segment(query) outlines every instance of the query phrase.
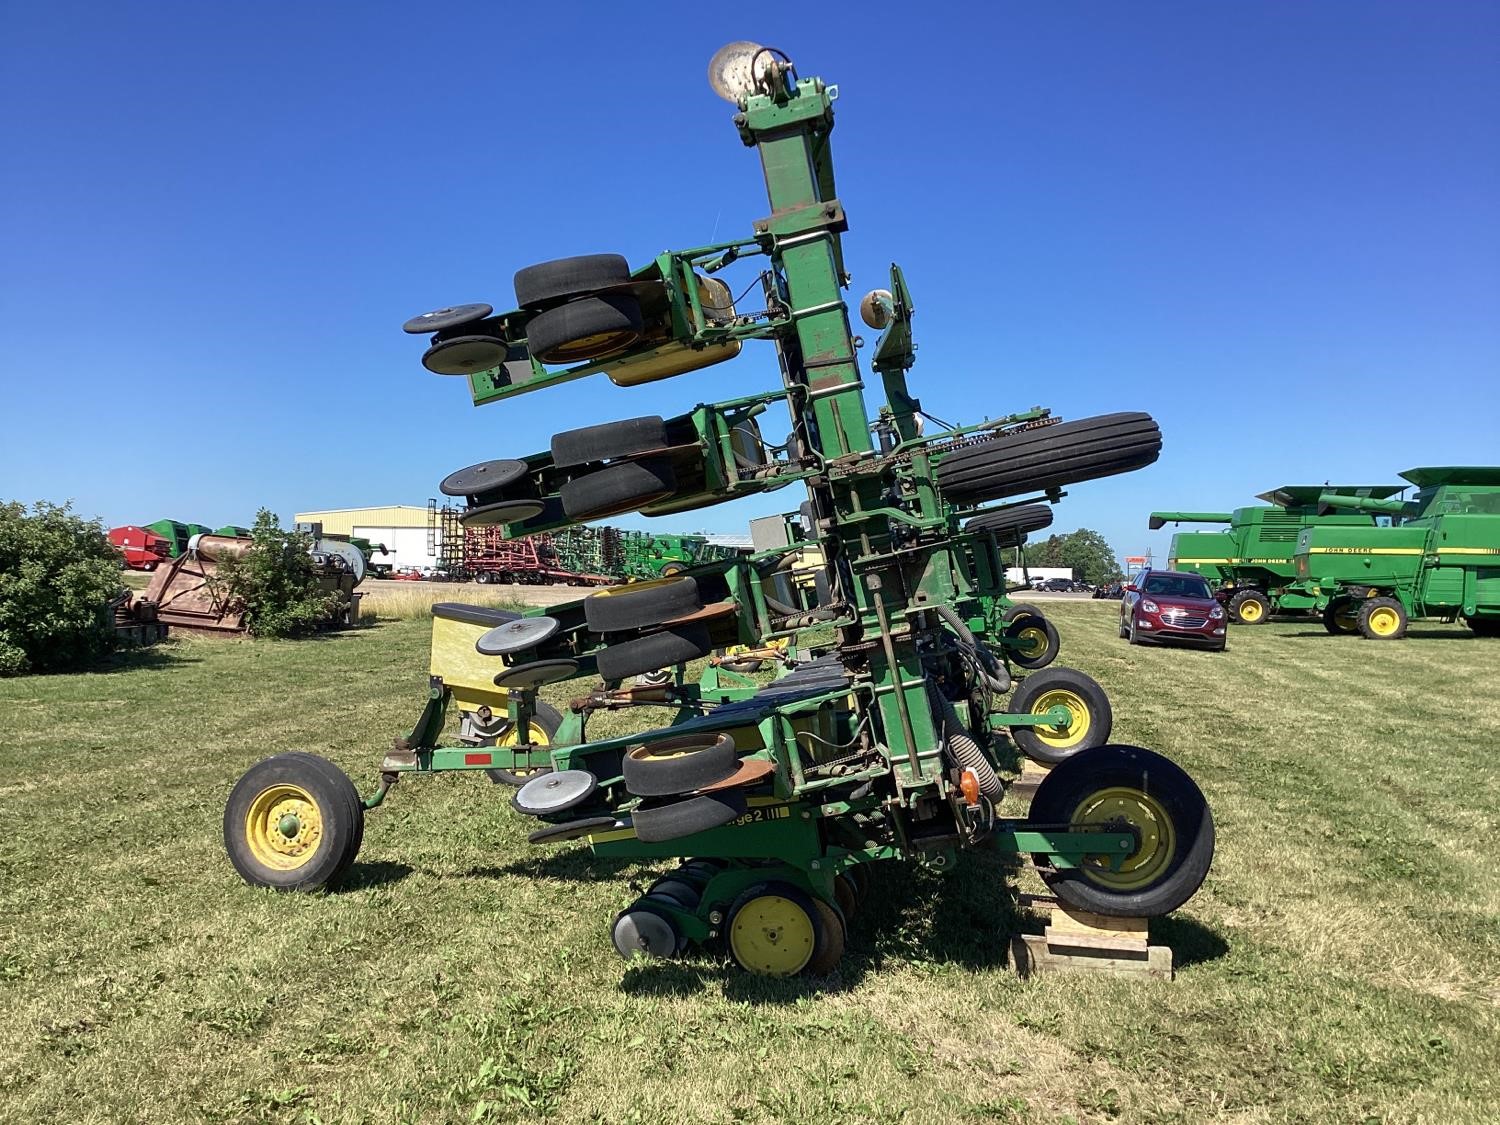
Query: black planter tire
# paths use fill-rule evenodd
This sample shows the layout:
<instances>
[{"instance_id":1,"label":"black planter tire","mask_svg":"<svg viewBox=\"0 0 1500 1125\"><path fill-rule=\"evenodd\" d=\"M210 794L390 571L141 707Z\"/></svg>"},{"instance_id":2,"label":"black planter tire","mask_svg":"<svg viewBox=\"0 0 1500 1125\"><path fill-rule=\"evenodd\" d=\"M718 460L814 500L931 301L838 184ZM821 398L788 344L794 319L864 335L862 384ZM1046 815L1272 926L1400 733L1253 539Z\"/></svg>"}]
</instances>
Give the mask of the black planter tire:
<instances>
[{"instance_id":1,"label":"black planter tire","mask_svg":"<svg viewBox=\"0 0 1500 1125\"><path fill-rule=\"evenodd\" d=\"M820 926L814 951L806 966L806 972L816 976L825 976L834 971L844 955L847 939L847 925L844 914L839 907L819 898L813 898L812 903L819 916Z\"/></svg>"},{"instance_id":2,"label":"black planter tire","mask_svg":"<svg viewBox=\"0 0 1500 1125\"><path fill-rule=\"evenodd\" d=\"M995 535L1001 547L1015 546L1027 535L1046 528L1053 523L1055 513L1049 504L1031 504L1015 508L983 513L969 520L966 526L968 532L989 532Z\"/></svg>"},{"instance_id":3,"label":"black planter tire","mask_svg":"<svg viewBox=\"0 0 1500 1125\"><path fill-rule=\"evenodd\" d=\"M1162 445L1160 429L1148 413L1120 412L998 436L944 456L936 469L937 486L949 499L962 502L978 502L1096 479L1145 467L1158 459Z\"/></svg>"},{"instance_id":4,"label":"black planter tire","mask_svg":"<svg viewBox=\"0 0 1500 1125\"><path fill-rule=\"evenodd\" d=\"M352 782L337 766L323 758L304 752L287 752L264 760L251 767L232 788L223 817L223 838L231 863L247 883L283 891L315 891L335 882L353 862L363 838L364 806ZM288 821L297 821L295 834L287 836Z\"/></svg>"},{"instance_id":5,"label":"black planter tire","mask_svg":"<svg viewBox=\"0 0 1500 1125\"><path fill-rule=\"evenodd\" d=\"M607 680L622 680L632 676L683 663L709 655L712 650L708 627L701 623L693 623L650 634L601 649L597 654L597 665L600 678Z\"/></svg>"},{"instance_id":6,"label":"black planter tire","mask_svg":"<svg viewBox=\"0 0 1500 1125\"><path fill-rule=\"evenodd\" d=\"M585 597L583 604L586 623L591 631L598 633L622 632L658 625L664 622L700 610L703 605L697 581L691 577L659 579L607 588Z\"/></svg>"},{"instance_id":7,"label":"black planter tire","mask_svg":"<svg viewBox=\"0 0 1500 1125\"><path fill-rule=\"evenodd\" d=\"M672 495L676 490L676 477L670 457L654 457L609 465L563 484L559 493L564 512L571 519L580 521L609 516L631 511Z\"/></svg>"},{"instance_id":8,"label":"black planter tire","mask_svg":"<svg viewBox=\"0 0 1500 1125\"><path fill-rule=\"evenodd\" d=\"M643 323L638 300L630 293L599 297L585 297L537 314L526 325L528 351L534 359L545 364L561 364L601 359L628 349L641 337Z\"/></svg>"},{"instance_id":9,"label":"black planter tire","mask_svg":"<svg viewBox=\"0 0 1500 1125\"><path fill-rule=\"evenodd\" d=\"M1026 612L1015 615L1005 627L1004 635L1009 643L1004 646L1004 653L1010 661L1026 669L1041 669L1052 663L1060 652L1060 639L1056 629L1046 617L1036 613Z\"/></svg>"},{"instance_id":10,"label":"black planter tire","mask_svg":"<svg viewBox=\"0 0 1500 1125\"><path fill-rule=\"evenodd\" d=\"M1004 609L1001 616L1002 621L1008 623L1024 613L1040 617L1046 616L1039 607L1029 603L1014 603Z\"/></svg>"},{"instance_id":11,"label":"black planter tire","mask_svg":"<svg viewBox=\"0 0 1500 1125\"><path fill-rule=\"evenodd\" d=\"M628 793L642 797L670 797L692 792L723 781L736 771L738 764L734 739L725 733L675 737L633 747L625 754L622 764L623 779Z\"/></svg>"},{"instance_id":12,"label":"black planter tire","mask_svg":"<svg viewBox=\"0 0 1500 1125\"><path fill-rule=\"evenodd\" d=\"M631 815L636 837L643 842L651 843L673 840L721 827L745 813L747 807L744 795L732 790L675 800L643 802Z\"/></svg>"},{"instance_id":13,"label":"black planter tire","mask_svg":"<svg viewBox=\"0 0 1500 1125\"><path fill-rule=\"evenodd\" d=\"M1121 816L1142 832L1142 842L1119 873L1111 874L1102 860L1079 862L1075 868L1050 868L1048 855L1033 855L1043 881L1060 899L1085 910L1117 917L1158 917L1179 908L1199 889L1211 865L1216 835L1211 811L1198 786L1179 766L1153 751L1122 745L1103 745L1075 755L1054 767L1043 779L1031 802L1029 820L1037 824L1102 823Z\"/></svg>"},{"instance_id":14,"label":"black planter tire","mask_svg":"<svg viewBox=\"0 0 1500 1125\"><path fill-rule=\"evenodd\" d=\"M525 309L540 309L600 290L629 283L631 279L629 263L623 256L616 254L593 254L554 260L522 268L515 273L513 281L518 307Z\"/></svg>"},{"instance_id":15,"label":"black planter tire","mask_svg":"<svg viewBox=\"0 0 1500 1125\"><path fill-rule=\"evenodd\" d=\"M1272 611L1272 606L1268 598L1257 589L1245 589L1237 592L1231 597L1226 611L1233 622L1249 625L1263 624L1269 621Z\"/></svg>"},{"instance_id":16,"label":"black planter tire","mask_svg":"<svg viewBox=\"0 0 1500 1125\"><path fill-rule=\"evenodd\" d=\"M566 468L646 453L664 448L668 443L665 424L662 416L644 416L556 433L551 440L550 449L555 467Z\"/></svg>"},{"instance_id":17,"label":"black planter tire","mask_svg":"<svg viewBox=\"0 0 1500 1125\"><path fill-rule=\"evenodd\" d=\"M535 731L540 731L545 737L538 745L553 745L557 733L562 723L562 717L555 707L538 699L533 706L533 715L528 725L536 730L528 732L535 741ZM518 788L534 777L551 771L551 766L520 770L497 767L489 768L484 771L492 782ZM514 736L514 728L508 727L486 745L505 746L514 745L514 741L503 741Z\"/></svg>"},{"instance_id":18,"label":"black planter tire","mask_svg":"<svg viewBox=\"0 0 1500 1125\"><path fill-rule=\"evenodd\" d=\"M1027 677L1014 692L1005 710L1012 714L1041 714L1055 706L1065 706L1075 718L1066 728L1016 726L1007 728L1017 748L1034 760L1046 764L1057 764L1084 750L1107 743L1112 730L1112 708L1102 687L1088 675L1071 668L1054 666Z\"/></svg>"}]
</instances>

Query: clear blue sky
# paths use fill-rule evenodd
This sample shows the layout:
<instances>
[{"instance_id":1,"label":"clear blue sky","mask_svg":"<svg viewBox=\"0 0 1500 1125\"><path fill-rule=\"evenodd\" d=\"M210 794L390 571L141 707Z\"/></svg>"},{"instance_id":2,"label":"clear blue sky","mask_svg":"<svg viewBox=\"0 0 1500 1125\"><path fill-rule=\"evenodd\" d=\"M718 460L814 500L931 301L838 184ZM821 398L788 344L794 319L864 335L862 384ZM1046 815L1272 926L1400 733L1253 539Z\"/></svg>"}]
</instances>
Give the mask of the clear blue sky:
<instances>
[{"instance_id":1,"label":"clear blue sky","mask_svg":"<svg viewBox=\"0 0 1500 1125\"><path fill-rule=\"evenodd\" d=\"M743 235L766 206L756 164L703 78L707 59L722 42L745 37L785 48L802 71L841 85L835 148L855 299L901 261L916 294L921 352L912 383L931 412L960 423L1044 403L1068 418L1124 408L1152 411L1166 434L1162 460L1137 474L1079 486L1059 508L1057 528L1097 527L1123 552L1167 545L1144 526L1151 508L1231 508L1274 484L1331 479L1380 482L1417 463L1500 463L1500 6L1492 3L991 3L753 9L714 4L54 3L7 5L0 55L0 403L0 498L63 500L107 521L249 522L255 512L425 501L445 474L474 461L539 451L555 430L710 401L776 385L771 345L752 345L737 362L631 392L601 378L475 410L461 381L426 374L402 320L434 306L482 299L509 308L515 268L567 254L617 250L638 262L661 250ZM792 491L686 516L683 523L727 531L797 501Z\"/></svg>"}]
</instances>

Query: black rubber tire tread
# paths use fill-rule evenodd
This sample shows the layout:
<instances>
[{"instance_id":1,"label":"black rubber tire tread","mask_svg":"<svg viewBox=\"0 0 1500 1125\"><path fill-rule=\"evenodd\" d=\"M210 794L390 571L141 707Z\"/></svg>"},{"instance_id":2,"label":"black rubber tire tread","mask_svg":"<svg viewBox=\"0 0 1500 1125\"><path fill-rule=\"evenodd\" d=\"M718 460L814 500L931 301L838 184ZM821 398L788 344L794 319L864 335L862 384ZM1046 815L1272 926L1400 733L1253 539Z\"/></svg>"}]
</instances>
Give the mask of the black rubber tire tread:
<instances>
[{"instance_id":1,"label":"black rubber tire tread","mask_svg":"<svg viewBox=\"0 0 1500 1125\"><path fill-rule=\"evenodd\" d=\"M1044 529L1053 523L1055 513L1049 504L1032 504L983 513L969 520L965 530L977 532L984 531L996 534L998 539L1004 532L1012 539ZM1002 547L1015 543L1001 543Z\"/></svg>"},{"instance_id":2,"label":"black rubber tire tread","mask_svg":"<svg viewBox=\"0 0 1500 1125\"><path fill-rule=\"evenodd\" d=\"M638 340L644 326L638 300L630 293L599 297L587 297L535 314L527 324L527 347L532 357L542 364L553 364L589 361L620 353ZM593 337L609 337L607 342L581 350L577 345Z\"/></svg>"},{"instance_id":3,"label":"black rubber tire tread","mask_svg":"<svg viewBox=\"0 0 1500 1125\"><path fill-rule=\"evenodd\" d=\"M1008 638L1015 638L1028 628L1040 626L1047 637L1047 643L1042 652L1034 656L1022 654L1016 649L1007 645L1004 650L1007 659L1021 667L1031 670L1041 669L1052 663L1060 653L1060 638L1054 625L1044 615L1029 613L1015 615L1006 626L1004 635Z\"/></svg>"},{"instance_id":4,"label":"black rubber tire tread","mask_svg":"<svg viewBox=\"0 0 1500 1125\"><path fill-rule=\"evenodd\" d=\"M601 649L597 654L598 674L605 680L618 680L672 666L709 655L712 649L708 627L700 621L650 634Z\"/></svg>"},{"instance_id":5,"label":"black rubber tire tread","mask_svg":"<svg viewBox=\"0 0 1500 1125\"><path fill-rule=\"evenodd\" d=\"M676 478L670 457L655 457L609 465L563 484L559 492L564 512L569 518L580 521L628 512L673 494L676 489Z\"/></svg>"},{"instance_id":6,"label":"black rubber tire tread","mask_svg":"<svg viewBox=\"0 0 1500 1125\"><path fill-rule=\"evenodd\" d=\"M1407 614L1401 602L1395 598L1381 596L1366 600L1360 606L1358 618L1360 632L1365 638L1375 640L1397 640L1405 637L1409 623ZM1398 614L1399 624L1395 632L1388 636L1380 636L1372 631L1369 626L1369 620L1376 608L1390 608Z\"/></svg>"},{"instance_id":7,"label":"black rubber tire tread","mask_svg":"<svg viewBox=\"0 0 1500 1125\"><path fill-rule=\"evenodd\" d=\"M553 705L537 699L533 708L533 717L529 722L547 734L549 745L554 744L556 735L562 724L563 718ZM546 770L539 769L522 774L517 774L506 768L494 767L484 771L492 782L518 788L533 777L538 776Z\"/></svg>"},{"instance_id":8,"label":"black rubber tire tread","mask_svg":"<svg viewBox=\"0 0 1500 1125\"><path fill-rule=\"evenodd\" d=\"M947 455L935 471L938 487L949 499L965 501L991 500L1030 491L1078 483L1142 468L1158 460L1162 443L1159 427L1148 413L1119 412L1003 435Z\"/></svg>"},{"instance_id":9,"label":"black rubber tire tread","mask_svg":"<svg viewBox=\"0 0 1500 1125\"><path fill-rule=\"evenodd\" d=\"M544 262L522 268L515 273L513 280L518 308L541 308L610 287L627 283L632 279L628 260L619 254L607 253L576 256Z\"/></svg>"},{"instance_id":10,"label":"black rubber tire tread","mask_svg":"<svg viewBox=\"0 0 1500 1125\"><path fill-rule=\"evenodd\" d=\"M1261 591L1254 589L1244 589L1235 593L1230 599L1226 611L1231 621L1235 623L1246 624L1264 624L1269 622L1273 609L1271 602ZM1262 605L1262 615L1255 622L1245 622L1240 615L1240 608L1246 601L1256 601Z\"/></svg>"},{"instance_id":11,"label":"black rubber tire tread","mask_svg":"<svg viewBox=\"0 0 1500 1125\"><path fill-rule=\"evenodd\" d=\"M689 576L666 580L628 584L586 596L583 601L585 620L590 630L597 633L621 632L658 625L665 621L691 613L704 608L697 580Z\"/></svg>"},{"instance_id":12,"label":"black rubber tire tread","mask_svg":"<svg viewBox=\"0 0 1500 1125\"><path fill-rule=\"evenodd\" d=\"M632 822L638 839L649 844L682 838L723 826L745 813L747 807L744 795L733 790L674 800L645 802L632 813Z\"/></svg>"},{"instance_id":13,"label":"black rubber tire tread","mask_svg":"<svg viewBox=\"0 0 1500 1125\"><path fill-rule=\"evenodd\" d=\"M1500 637L1500 618L1487 618L1475 616L1465 618L1465 623L1476 636L1482 638Z\"/></svg>"},{"instance_id":14,"label":"black rubber tire tread","mask_svg":"<svg viewBox=\"0 0 1500 1125\"><path fill-rule=\"evenodd\" d=\"M954 704L934 693L933 698L937 710L943 742L943 752L953 766L961 770L972 770L976 777L981 795L996 804L1004 797L1005 788L995 770L963 723Z\"/></svg>"},{"instance_id":15,"label":"black rubber tire tread","mask_svg":"<svg viewBox=\"0 0 1500 1125\"><path fill-rule=\"evenodd\" d=\"M1347 627L1338 621L1340 614L1336 611L1351 599L1331 599L1324 608L1322 617L1325 630L1332 635L1352 635L1358 632L1357 625L1353 627Z\"/></svg>"},{"instance_id":16,"label":"black rubber tire tread","mask_svg":"<svg viewBox=\"0 0 1500 1125\"><path fill-rule=\"evenodd\" d=\"M1040 874L1047 886L1066 902L1089 911L1119 917L1158 917L1177 909L1192 897L1208 873L1214 853L1215 835L1212 812L1194 780L1172 761L1151 751L1124 745L1103 745L1075 755L1052 769L1040 784L1031 802L1029 818L1034 823L1068 823L1079 803L1091 793L1119 784L1140 789L1158 800L1172 818L1177 844L1167 869L1155 882L1140 891L1120 892L1098 886L1080 869L1043 870ZM1046 865L1047 856L1034 856L1035 863Z\"/></svg>"},{"instance_id":17,"label":"black rubber tire tread","mask_svg":"<svg viewBox=\"0 0 1500 1125\"><path fill-rule=\"evenodd\" d=\"M1024 613L1041 617L1045 617L1044 612L1034 604L1017 602L1007 607L1002 611L1001 620L1007 623Z\"/></svg>"},{"instance_id":18,"label":"black rubber tire tread","mask_svg":"<svg viewBox=\"0 0 1500 1125\"><path fill-rule=\"evenodd\" d=\"M1014 714L1029 713L1035 700L1048 691L1058 688L1070 690L1084 699L1090 713L1090 727L1084 742L1073 748L1060 749L1046 745L1035 733L1035 728L1020 726L1008 728L1013 741L1019 750L1036 761L1051 765L1064 761L1085 750L1108 742L1112 729L1112 707L1102 686L1086 674L1064 665L1043 670L1023 680L1007 704L1007 712Z\"/></svg>"},{"instance_id":19,"label":"black rubber tire tread","mask_svg":"<svg viewBox=\"0 0 1500 1125\"><path fill-rule=\"evenodd\" d=\"M253 765L235 784L226 803L223 821L223 838L231 863L247 883L283 891L315 891L336 882L354 861L363 839L364 806L351 780L340 768L318 755L296 751L276 755ZM317 803L323 819L323 837L327 842L306 866L290 871L280 871L263 866L255 858L244 836L244 827L251 803L258 794L277 782L293 784L307 791Z\"/></svg>"},{"instance_id":20,"label":"black rubber tire tread","mask_svg":"<svg viewBox=\"0 0 1500 1125\"><path fill-rule=\"evenodd\" d=\"M813 953L804 971L815 976L826 976L837 968L845 952L847 940L847 924L841 908L822 899L814 898L813 904L818 913L818 936Z\"/></svg>"},{"instance_id":21,"label":"black rubber tire tread","mask_svg":"<svg viewBox=\"0 0 1500 1125\"><path fill-rule=\"evenodd\" d=\"M648 452L668 446L665 422L661 416L652 415L621 420L557 433L551 438L550 449L555 467L566 468Z\"/></svg>"},{"instance_id":22,"label":"black rubber tire tread","mask_svg":"<svg viewBox=\"0 0 1500 1125\"><path fill-rule=\"evenodd\" d=\"M737 770L738 760L734 740L727 734L721 733L716 736L706 735L664 739L628 749L622 761L623 780L628 793L642 797L665 797L685 794L722 781ZM713 741L699 749L669 757L636 757L636 751L646 749L664 752L690 740L699 741L713 736Z\"/></svg>"}]
</instances>

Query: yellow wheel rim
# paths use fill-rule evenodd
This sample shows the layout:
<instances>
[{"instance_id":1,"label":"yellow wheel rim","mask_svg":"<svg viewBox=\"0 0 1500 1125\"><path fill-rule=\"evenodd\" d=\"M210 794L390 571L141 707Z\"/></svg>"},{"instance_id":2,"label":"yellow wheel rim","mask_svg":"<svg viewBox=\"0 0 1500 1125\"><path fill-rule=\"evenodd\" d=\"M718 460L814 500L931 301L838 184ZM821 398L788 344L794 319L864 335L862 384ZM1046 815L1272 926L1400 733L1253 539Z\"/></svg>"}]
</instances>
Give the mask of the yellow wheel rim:
<instances>
[{"instance_id":1,"label":"yellow wheel rim","mask_svg":"<svg viewBox=\"0 0 1500 1125\"><path fill-rule=\"evenodd\" d=\"M562 362L600 357L630 346L638 337L638 333L631 331L607 331L572 341L551 350L549 362Z\"/></svg>"},{"instance_id":2,"label":"yellow wheel rim","mask_svg":"<svg viewBox=\"0 0 1500 1125\"><path fill-rule=\"evenodd\" d=\"M1370 631L1378 636L1385 637L1393 635L1399 629L1400 617L1394 609L1387 607L1378 607L1369 614L1368 621Z\"/></svg>"},{"instance_id":3,"label":"yellow wheel rim","mask_svg":"<svg viewBox=\"0 0 1500 1125\"><path fill-rule=\"evenodd\" d=\"M736 913L731 923L729 938L732 952L737 962L750 971L768 976L791 976L803 969L813 955L816 937L813 919L799 903L780 895L764 894L749 900Z\"/></svg>"},{"instance_id":4,"label":"yellow wheel rim","mask_svg":"<svg viewBox=\"0 0 1500 1125\"><path fill-rule=\"evenodd\" d=\"M1069 711L1070 720L1066 726L1043 725L1031 728L1034 734L1047 746L1058 749L1067 749L1080 745L1086 738L1092 722L1091 713L1084 698L1073 690L1059 688L1043 692L1033 703L1031 712L1034 716L1044 714L1054 706L1063 706Z\"/></svg>"},{"instance_id":5,"label":"yellow wheel rim","mask_svg":"<svg viewBox=\"0 0 1500 1125\"><path fill-rule=\"evenodd\" d=\"M594 599L603 599L625 595L633 595L639 591L654 587L658 587L681 581L681 577L676 575L656 579L630 582L622 585L601 588L588 596Z\"/></svg>"},{"instance_id":6,"label":"yellow wheel rim","mask_svg":"<svg viewBox=\"0 0 1500 1125\"><path fill-rule=\"evenodd\" d=\"M1161 876L1170 864L1176 847L1174 826L1164 807L1151 795L1129 786L1116 786L1097 791L1084 798L1074 811L1071 822L1075 824L1100 825L1123 819L1140 832L1140 845L1124 862L1119 871L1113 873L1109 867L1109 857L1096 855L1085 856L1078 865L1088 879L1111 890L1130 891L1146 886Z\"/></svg>"},{"instance_id":7,"label":"yellow wheel rim","mask_svg":"<svg viewBox=\"0 0 1500 1125\"><path fill-rule=\"evenodd\" d=\"M1263 617L1263 608L1258 601L1250 599L1241 603L1238 612L1242 621L1248 623L1258 622Z\"/></svg>"},{"instance_id":8,"label":"yellow wheel rim","mask_svg":"<svg viewBox=\"0 0 1500 1125\"><path fill-rule=\"evenodd\" d=\"M1016 635L1017 648L1023 656L1030 657L1037 656L1044 652L1048 644L1048 638L1044 629L1034 626L1029 626L1020 630Z\"/></svg>"},{"instance_id":9,"label":"yellow wheel rim","mask_svg":"<svg viewBox=\"0 0 1500 1125\"><path fill-rule=\"evenodd\" d=\"M247 843L256 861L266 867L283 871L295 870L309 863L322 846L323 818L317 801L303 788L288 784L279 784L262 791L252 801L246 817L245 832Z\"/></svg>"},{"instance_id":10,"label":"yellow wheel rim","mask_svg":"<svg viewBox=\"0 0 1500 1125\"><path fill-rule=\"evenodd\" d=\"M494 744L498 747L513 747L522 744L519 739L519 725L512 722ZM528 726L529 742L536 746L550 746L549 734L533 720ZM550 770L551 766L540 766L538 767L511 767L508 772L517 777L527 777Z\"/></svg>"}]
</instances>

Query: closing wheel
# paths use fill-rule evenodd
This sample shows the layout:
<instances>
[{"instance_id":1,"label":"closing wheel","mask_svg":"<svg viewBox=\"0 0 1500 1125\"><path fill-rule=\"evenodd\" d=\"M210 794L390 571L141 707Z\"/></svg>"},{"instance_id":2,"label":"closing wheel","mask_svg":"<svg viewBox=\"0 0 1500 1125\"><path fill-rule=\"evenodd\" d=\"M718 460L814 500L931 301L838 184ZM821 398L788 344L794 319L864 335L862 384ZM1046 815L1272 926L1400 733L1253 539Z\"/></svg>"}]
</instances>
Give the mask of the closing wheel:
<instances>
[{"instance_id":1,"label":"closing wheel","mask_svg":"<svg viewBox=\"0 0 1500 1125\"><path fill-rule=\"evenodd\" d=\"M564 483L558 491L564 511L569 518L579 521L594 519L634 510L672 495L677 489L676 475L670 457L658 456L635 461L614 463Z\"/></svg>"},{"instance_id":2,"label":"closing wheel","mask_svg":"<svg viewBox=\"0 0 1500 1125\"><path fill-rule=\"evenodd\" d=\"M283 890L316 890L334 881L351 865L362 841L364 807L351 781L337 766L315 755L290 751L252 765L230 792L223 819L224 842L231 862L247 883Z\"/></svg>"},{"instance_id":3,"label":"closing wheel","mask_svg":"<svg viewBox=\"0 0 1500 1125\"><path fill-rule=\"evenodd\" d=\"M1246 589L1238 591L1230 600L1228 610L1231 620L1248 625L1261 624L1269 620L1272 612L1272 606L1268 598L1258 590Z\"/></svg>"},{"instance_id":4,"label":"closing wheel","mask_svg":"<svg viewBox=\"0 0 1500 1125\"><path fill-rule=\"evenodd\" d=\"M1054 767L1040 783L1030 807L1031 823L1109 826L1130 825L1140 841L1116 871L1111 869L1109 856L1093 855L1076 858L1074 867L1052 867L1049 855L1033 856L1045 884L1064 901L1088 911L1120 917L1153 917L1172 912L1193 896L1205 878L1213 856L1215 836L1211 811L1199 788L1179 766L1153 751L1122 745L1104 745L1081 752Z\"/></svg>"},{"instance_id":5,"label":"closing wheel","mask_svg":"<svg viewBox=\"0 0 1500 1125\"><path fill-rule=\"evenodd\" d=\"M697 581L690 577L667 577L660 579L605 588L585 597L583 604L585 619L589 629L597 633L620 632L658 625L701 609L703 604Z\"/></svg>"},{"instance_id":6,"label":"closing wheel","mask_svg":"<svg viewBox=\"0 0 1500 1125\"><path fill-rule=\"evenodd\" d=\"M1071 668L1054 666L1026 678L1011 697L1006 710L1012 714L1042 715L1059 705L1067 710L1070 720L1066 726L1017 726L1008 728L1017 748L1038 762L1056 764L1085 749L1107 743L1112 727L1112 708L1102 687L1088 675Z\"/></svg>"},{"instance_id":7,"label":"closing wheel","mask_svg":"<svg viewBox=\"0 0 1500 1125\"><path fill-rule=\"evenodd\" d=\"M1360 607L1358 613L1358 629L1366 638L1379 640L1403 638L1406 632L1408 621L1406 611L1398 599L1387 597L1377 597L1365 601Z\"/></svg>"},{"instance_id":8,"label":"closing wheel","mask_svg":"<svg viewBox=\"0 0 1500 1125\"><path fill-rule=\"evenodd\" d=\"M1013 617L1004 630L1005 641L1004 651L1011 661L1024 668L1031 669L1044 668L1055 660L1060 650L1060 640L1055 627L1042 614L1022 613Z\"/></svg>"},{"instance_id":9,"label":"closing wheel","mask_svg":"<svg viewBox=\"0 0 1500 1125\"><path fill-rule=\"evenodd\" d=\"M729 948L734 960L747 971L761 975L783 977L795 975L809 965L820 942L821 917L810 896L788 884L778 882L758 885L747 890L734 905L727 926Z\"/></svg>"},{"instance_id":10,"label":"closing wheel","mask_svg":"<svg viewBox=\"0 0 1500 1125\"><path fill-rule=\"evenodd\" d=\"M628 349L640 339L643 325L638 299L629 293L601 297L585 297L534 315L526 326L528 350L534 359L544 364L559 364L602 359Z\"/></svg>"},{"instance_id":11,"label":"closing wheel","mask_svg":"<svg viewBox=\"0 0 1500 1125\"><path fill-rule=\"evenodd\" d=\"M563 717L554 707L544 701L537 701L534 705L534 713L528 724L528 741L533 745L544 747L552 746ZM519 788L532 778L552 772L552 767L548 765L528 768L491 768L484 771L492 782ZM513 747L520 744L520 731L518 725L510 724L489 744L499 747Z\"/></svg>"},{"instance_id":12,"label":"closing wheel","mask_svg":"<svg viewBox=\"0 0 1500 1125\"><path fill-rule=\"evenodd\" d=\"M1354 634L1359 632L1358 605L1350 597L1333 598L1325 607L1323 613L1324 628L1331 634L1338 635Z\"/></svg>"},{"instance_id":13,"label":"closing wheel","mask_svg":"<svg viewBox=\"0 0 1500 1125\"><path fill-rule=\"evenodd\" d=\"M808 972L821 976L834 972L846 951L847 929L844 917L838 907L818 898L813 898L813 904L819 915L819 939L807 966Z\"/></svg>"},{"instance_id":14,"label":"closing wheel","mask_svg":"<svg viewBox=\"0 0 1500 1125\"><path fill-rule=\"evenodd\" d=\"M843 917L851 921L855 918L859 911L860 903L860 897L854 882L847 873L840 873L834 879L834 890L836 902Z\"/></svg>"}]
</instances>

